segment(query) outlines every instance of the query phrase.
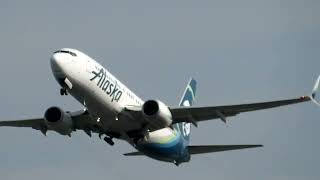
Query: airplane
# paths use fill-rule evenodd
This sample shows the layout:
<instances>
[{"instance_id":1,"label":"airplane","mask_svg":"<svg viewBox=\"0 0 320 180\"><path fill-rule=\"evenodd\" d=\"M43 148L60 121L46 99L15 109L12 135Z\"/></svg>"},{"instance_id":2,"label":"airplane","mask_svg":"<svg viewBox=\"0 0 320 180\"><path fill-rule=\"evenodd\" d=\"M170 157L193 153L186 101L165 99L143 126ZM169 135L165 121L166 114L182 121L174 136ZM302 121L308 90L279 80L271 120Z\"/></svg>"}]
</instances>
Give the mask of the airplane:
<instances>
[{"instance_id":1,"label":"airplane","mask_svg":"<svg viewBox=\"0 0 320 180\"><path fill-rule=\"evenodd\" d=\"M191 126L198 127L198 123L209 120L219 119L225 123L228 117L236 116L241 113L273 108L288 105L312 101L318 105L320 105L315 99L320 83L320 75L318 78L310 96L303 96L291 99L258 103L207 107L192 107L196 99L197 85L197 81L192 78L189 82L177 107L167 105L162 101L155 99L144 101L122 83L105 68L96 61L84 53L76 49L64 48L54 52L50 59L50 64L54 77L61 86L60 95L64 96L70 94L83 105L84 109L75 112L65 111L58 107L51 107L46 110L43 117L23 120L5 121L0 121L0 126L19 127L23 127L30 128L41 131L46 136L48 131L54 131L62 135L71 136L73 131L81 130L91 137L93 132L113 147L114 144L113 139L119 139L127 142L138 151L124 154L126 156L146 156L156 160L172 163L178 166L191 160L191 155L245 149L262 147L262 145L189 145L191 130Z\"/></svg>"}]
</instances>

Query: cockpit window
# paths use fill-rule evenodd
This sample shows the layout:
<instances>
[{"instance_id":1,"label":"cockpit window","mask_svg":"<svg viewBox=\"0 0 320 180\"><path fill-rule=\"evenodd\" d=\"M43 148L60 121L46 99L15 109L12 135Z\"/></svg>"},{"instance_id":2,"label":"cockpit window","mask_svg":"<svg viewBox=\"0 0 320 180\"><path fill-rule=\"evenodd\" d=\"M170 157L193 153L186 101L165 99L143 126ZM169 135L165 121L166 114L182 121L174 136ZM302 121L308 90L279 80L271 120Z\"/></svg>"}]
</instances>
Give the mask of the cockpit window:
<instances>
[{"instance_id":1,"label":"cockpit window","mask_svg":"<svg viewBox=\"0 0 320 180\"><path fill-rule=\"evenodd\" d=\"M76 53L70 51L62 50L57 50L59 51L55 51L54 54L57 53L66 53L71 55L75 57L77 56Z\"/></svg>"}]
</instances>

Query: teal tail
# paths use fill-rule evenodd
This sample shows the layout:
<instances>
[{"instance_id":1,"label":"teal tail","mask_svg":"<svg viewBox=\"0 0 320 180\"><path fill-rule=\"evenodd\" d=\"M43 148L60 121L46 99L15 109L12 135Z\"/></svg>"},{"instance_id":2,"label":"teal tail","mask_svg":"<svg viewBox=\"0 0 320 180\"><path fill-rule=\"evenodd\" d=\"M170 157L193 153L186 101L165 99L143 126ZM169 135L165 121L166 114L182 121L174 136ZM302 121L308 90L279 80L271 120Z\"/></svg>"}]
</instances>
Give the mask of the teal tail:
<instances>
[{"instance_id":1,"label":"teal tail","mask_svg":"<svg viewBox=\"0 0 320 180\"><path fill-rule=\"evenodd\" d=\"M196 80L192 78L189 82L186 88L179 104L179 106L186 107L192 106L194 103L196 98L197 82ZM191 129L191 125L192 124L183 122L184 123L180 123L176 124L175 128L178 132L179 131L186 141L189 141L190 137Z\"/></svg>"}]
</instances>

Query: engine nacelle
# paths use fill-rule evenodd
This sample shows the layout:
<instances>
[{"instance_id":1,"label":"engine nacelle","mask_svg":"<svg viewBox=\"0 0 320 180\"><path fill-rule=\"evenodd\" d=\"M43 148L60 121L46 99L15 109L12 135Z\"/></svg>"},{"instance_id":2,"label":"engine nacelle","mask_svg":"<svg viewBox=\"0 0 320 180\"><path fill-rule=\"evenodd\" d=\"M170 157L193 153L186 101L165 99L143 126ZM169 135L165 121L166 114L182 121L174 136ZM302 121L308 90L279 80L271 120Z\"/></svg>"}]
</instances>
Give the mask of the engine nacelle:
<instances>
[{"instance_id":1,"label":"engine nacelle","mask_svg":"<svg viewBox=\"0 0 320 180\"><path fill-rule=\"evenodd\" d=\"M148 122L151 128L151 130L153 129L157 130L158 129L165 128L171 125L173 120L172 121L172 116L171 112L167 106L162 102L158 100L150 100L146 102L145 102L142 108L142 112L144 117Z\"/></svg>"},{"instance_id":2,"label":"engine nacelle","mask_svg":"<svg viewBox=\"0 0 320 180\"><path fill-rule=\"evenodd\" d=\"M51 129L57 132L62 135L70 135L74 128L72 127L74 126L73 123L71 116L69 113L65 112L58 107L50 107L45 113L44 117L46 125Z\"/></svg>"}]
</instances>

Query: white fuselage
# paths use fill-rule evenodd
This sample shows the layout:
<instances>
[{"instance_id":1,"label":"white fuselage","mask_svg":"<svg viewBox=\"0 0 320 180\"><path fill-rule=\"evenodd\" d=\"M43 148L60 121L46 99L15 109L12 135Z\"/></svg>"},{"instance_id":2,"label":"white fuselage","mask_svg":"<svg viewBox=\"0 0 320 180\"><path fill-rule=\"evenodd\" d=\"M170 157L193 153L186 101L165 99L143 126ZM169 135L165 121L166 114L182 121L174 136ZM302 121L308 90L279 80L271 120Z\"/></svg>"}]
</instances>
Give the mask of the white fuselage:
<instances>
[{"instance_id":1,"label":"white fuselage","mask_svg":"<svg viewBox=\"0 0 320 180\"><path fill-rule=\"evenodd\" d=\"M67 53L54 53L51 59L51 66L55 77L60 84L62 86L67 88L69 93L74 97L82 104L86 107L91 117L96 120L99 125L107 132L119 134L118 138L126 140L132 144L130 140L125 135L126 132L130 132L132 130L141 129L141 123L137 123L137 121L143 121L143 119L133 119L130 117L118 117L118 114L122 112L124 108L131 107L141 107L144 102L128 88L110 73L102 66L93 59L81 52L73 49L63 49L60 51L72 52L77 56L73 56ZM143 143L150 143L154 144L163 141L163 138L174 137L176 136L176 132L170 128L165 128L148 134ZM70 83L66 83L67 80Z\"/></svg>"}]
</instances>

